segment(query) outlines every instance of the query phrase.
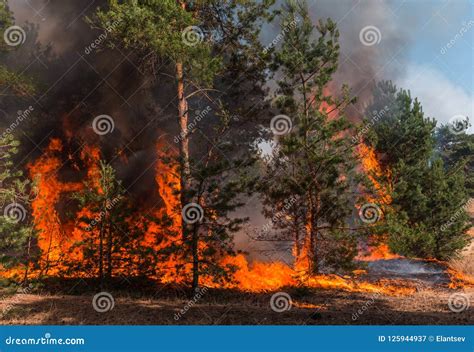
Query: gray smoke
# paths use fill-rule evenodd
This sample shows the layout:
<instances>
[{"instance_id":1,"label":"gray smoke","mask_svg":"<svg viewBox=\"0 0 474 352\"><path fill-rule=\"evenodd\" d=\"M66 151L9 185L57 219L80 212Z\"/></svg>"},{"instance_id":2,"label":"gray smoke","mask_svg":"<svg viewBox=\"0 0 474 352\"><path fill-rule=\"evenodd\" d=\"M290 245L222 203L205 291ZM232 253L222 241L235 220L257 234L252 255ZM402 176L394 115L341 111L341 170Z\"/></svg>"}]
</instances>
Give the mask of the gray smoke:
<instances>
[{"instance_id":1,"label":"gray smoke","mask_svg":"<svg viewBox=\"0 0 474 352\"><path fill-rule=\"evenodd\" d=\"M357 96L359 100L354 109L348 111L349 117L361 117L372 96L372 91L375 81L393 79L403 74L405 66L407 49L411 43L412 39L409 29L412 23L404 23L403 27L399 25L400 21L395 17L393 4L386 0L365 0L361 1L343 0L334 1L330 0L309 1L311 15L315 22L320 18L330 18L335 21L340 32L340 40L341 52L339 68L334 77L333 88L339 87L345 83L349 85L353 93Z\"/></svg>"}]
</instances>

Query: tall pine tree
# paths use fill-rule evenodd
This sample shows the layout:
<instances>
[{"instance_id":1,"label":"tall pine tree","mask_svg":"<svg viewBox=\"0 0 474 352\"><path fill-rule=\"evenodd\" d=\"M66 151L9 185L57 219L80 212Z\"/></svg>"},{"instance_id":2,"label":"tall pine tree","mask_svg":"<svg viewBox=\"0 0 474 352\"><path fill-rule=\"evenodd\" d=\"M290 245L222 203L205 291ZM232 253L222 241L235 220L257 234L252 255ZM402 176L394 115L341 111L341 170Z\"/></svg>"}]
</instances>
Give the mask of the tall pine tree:
<instances>
[{"instance_id":1,"label":"tall pine tree","mask_svg":"<svg viewBox=\"0 0 474 352\"><path fill-rule=\"evenodd\" d=\"M279 135L262 183L266 213L270 218L276 218L274 225L290 235L294 242L295 264L297 270L308 273L320 271L322 265L329 266L349 263L356 253L356 244L346 225L355 203L350 191L350 184L355 178L355 164L347 131L351 126L343 115L345 107L352 102L347 88L343 87L341 98L335 98L336 92L329 94L327 86L338 66L339 46L338 41L339 33L334 22L330 20L318 22L317 27L312 24L306 5L301 2L288 2L284 7L281 30L285 33L281 48L277 49L274 57L275 67L281 77L278 82L276 106L279 115L273 119L272 130ZM333 252L340 251L340 262L334 261Z\"/></svg>"},{"instance_id":2,"label":"tall pine tree","mask_svg":"<svg viewBox=\"0 0 474 352\"><path fill-rule=\"evenodd\" d=\"M266 65L259 40L259 21L268 17L267 11L274 1L250 2L221 1L211 2L205 1L157 0L144 2L130 1L119 2L110 0L107 9L98 11L95 18L90 21L108 32L113 43L134 51L143 57L143 65L151 70L160 80L169 77L170 66L173 72L176 96L180 173L180 212L195 203L203 208L214 229L215 244L219 243L218 238L226 233L222 226L228 229L236 228L233 221L226 216L237 204L231 205L234 191L229 188L232 182L228 177L234 177L234 161L223 161L221 153L229 143L248 142L242 147L249 149L254 133L246 134L229 130L229 117L238 114L242 121L244 112L251 112L250 121L259 110L250 98L235 93L243 88L242 82L251 82L248 86L254 97L261 96ZM181 230L192 259L193 272L192 287L197 288L199 281L200 265L199 252L201 232L199 223L188 223L183 220ZM212 105L212 112L205 121L190 120L192 106L202 110L208 105ZM217 197L228 198L220 211L215 211L212 200L218 188L222 193ZM211 197L207 201L204 193ZM227 140L223 142L224 131ZM214 259L206 259L210 264ZM228 101L222 106L224 98ZM236 154L238 148L232 148ZM220 243L229 242L221 239Z\"/></svg>"}]
</instances>

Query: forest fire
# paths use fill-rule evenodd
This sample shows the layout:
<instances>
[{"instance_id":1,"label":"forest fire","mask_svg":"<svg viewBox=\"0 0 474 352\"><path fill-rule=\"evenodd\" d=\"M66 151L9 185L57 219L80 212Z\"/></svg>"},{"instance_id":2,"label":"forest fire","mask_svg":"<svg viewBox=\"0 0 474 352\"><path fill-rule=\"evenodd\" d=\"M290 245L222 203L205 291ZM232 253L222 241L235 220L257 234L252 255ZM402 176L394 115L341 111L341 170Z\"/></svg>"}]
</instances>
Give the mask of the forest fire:
<instances>
[{"instance_id":1,"label":"forest fire","mask_svg":"<svg viewBox=\"0 0 474 352\"><path fill-rule=\"evenodd\" d=\"M30 274L69 277L67 269L71 261L78 263L86 260L80 244L92 237L94 245L98 246L99 229L90 227L80 219L99 217L88 207L79 208L75 214L75 220L62 220L58 208L62 196L81 191L86 187L92 187L102 193L100 181L101 175L99 164L101 157L100 148L89 145L82 146L78 156L67 154L67 159L77 171L81 171L81 164L85 168L84 179L76 182L61 182L60 175L62 166L63 142L55 137L42 155L28 166L31 179L35 181L37 195L32 204L35 228L39 231L38 242L41 257L37 270L30 270ZM136 226L144 233L137 243L142 249L141 253L134 254L130 259L135 265L128 268L117 266L113 269L116 275L140 275L140 263L154 263L149 276L163 284L186 284L192 275L192 264L186 258L185 244L182 234L183 220L181 215L180 180L176 150L162 139L156 144L155 191L160 201L154 211L141 207L125 219L131 227ZM413 288L403 283L387 280L376 282L362 281L358 278L328 274L309 274L311 263L311 242L307 236L301 245L295 244L293 248L294 264L293 268L282 262L263 262L255 260L250 263L243 254L222 256L220 262L221 267L231 268L231 281L215 281L212 275L201 275L201 284L208 287L236 289L255 293L273 291L288 287L297 287L301 286L318 289L332 289L353 292L375 292L391 295L405 295L413 293ZM384 174L374 150L362 143L357 150L361 163L361 168L373 184L376 196L365 196L368 201L387 206L391 204L390 190L384 188L377 179ZM398 255L391 253L387 244L375 241L374 235L374 242L359 248L359 254L355 259L364 262L402 258ZM90 273L76 270L71 277L90 277ZM205 256L206 246L200 243L198 251L200 256ZM121 151L118 155L123 162L127 160ZM146 221L147 214L151 214L154 220ZM65 134L70 142L71 132ZM182 248L171 252L170 248Z\"/></svg>"},{"instance_id":2,"label":"forest fire","mask_svg":"<svg viewBox=\"0 0 474 352\"><path fill-rule=\"evenodd\" d=\"M101 156L99 148L91 146L84 146L79 154L80 163L72 163L76 169L81 162L86 167L85 182L61 182L59 176L62 164L63 143L58 139L52 139L43 154L29 165L30 177L36 181L37 196L32 204L35 228L39 231L38 242L41 258L37 270L32 270L30 276L43 275L67 277L67 268L64 264L65 260L81 262L84 258L80 243L93 233L97 237L96 229L85 229L80 220L62 220L58 208L62 195L83 190L86 183L95 188L100 188L100 179L99 161ZM236 289L249 292L267 292L289 287L303 286L324 289L334 289L357 292L379 292L391 295L398 294L407 294L413 291L408 287L392 285L388 282L380 283L361 282L351 278L334 275L308 275L305 269L307 264L301 260L305 257L301 253L293 268L281 262L267 262L254 261L250 264L243 254L221 258L221 266L233 268L233 279L228 282L215 282L212 277L204 275L202 281L203 286ZM178 191L180 186L177 166L169 157L172 152L162 143L157 143L157 160L155 168L156 191L162 201L162 206L152 215L161 221L151 221L140 243L142 247L152 249L156 254L165 251L171 246L183 246L181 231L182 221ZM158 274L155 278L162 283L185 283L191 273L191 267L185 260L182 252L178 252L157 263L155 270ZM362 260L373 260L390 257L387 247L383 245ZM95 217L93 211L85 207L77 210L76 219ZM128 269L117 267L115 273L131 273ZM89 273L74 272L74 277L87 277ZM126 221L134 222L141 217L137 214Z\"/></svg>"},{"instance_id":3,"label":"forest fire","mask_svg":"<svg viewBox=\"0 0 474 352\"><path fill-rule=\"evenodd\" d=\"M419 43L443 46L447 36L432 37L441 21L416 23L431 14L444 13L455 8L431 1L420 5L386 0L348 1L135 1L98 0L92 5L80 1L0 1L0 240L0 324L137 325L263 325L465 324L472 321L474 242L469 233L474 217L474 136L463 82L452 65L453 72L443 72L454 55L445 55L440 65ZM443 34L456 33L466 13L464 4L442 23ZM316 339L286 339L288 350L310 349ZM204 340L210 350L209 339L190 338L185 341L195 351ZM437 99L441 88L450 102ZM451 51L462 50L462 39ZM351 349L354 339L343 339ZM334 340L322 348L334 349ZM242 350L264 346L260 342ZM239 347L228 343L216 348Z\"/></svg>"}]
</instances>

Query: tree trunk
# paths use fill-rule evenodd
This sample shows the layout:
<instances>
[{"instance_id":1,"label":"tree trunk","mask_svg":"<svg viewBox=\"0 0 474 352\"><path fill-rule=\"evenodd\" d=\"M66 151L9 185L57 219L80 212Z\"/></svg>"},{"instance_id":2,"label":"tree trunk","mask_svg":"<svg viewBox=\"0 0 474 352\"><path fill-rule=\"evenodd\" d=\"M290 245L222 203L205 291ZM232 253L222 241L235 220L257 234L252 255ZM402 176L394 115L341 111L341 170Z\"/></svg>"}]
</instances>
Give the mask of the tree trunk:
<instances>
[{"instance_id":1,"label":"tree trunk","mask_svg":"<svg viewBox=\"0 0 474 352\"><path fill-rule=\"evenodd\" d=\"M196 293L199 286L199 264L198 243L198 225L195 224L193 227L192 240L192 248L193 268L193 272L192 291L194 295Z\"/></svg>"},{"instance_id":2,"label":"tree trunk","mask_svg":"<svg viewBox=\"0 0 474 352\"><path fill-rule=\"evenodd\" d=\"M311 194L308 194L308 208L306 216L306 230L304 244L304 254L306 257L305 259L307 267L307 272L310 274L318 272L317 262L317 258L315 258L315 252L314 252L316 236L315 219L315 211Z\"/></svg>"},{"instance_id":3,"label":"tree trunk","mask_svg":"<svg viewBox=\"0 0 474 352\"><path fill-rule=\"evenodd\" d=\"M45 275L48 275L48 273L50 265L50 255L52 247L52 235L50 235L48 246L48 248L46 258L46 263L45 268L42 268L40 274L41 277L42 275L44 270Z\"/></svg>"},{"instance_id":4,"label":"tree trunk","mask_svg":"<svg viewBox=\"0 0 474 352\"><path fill-rule=\"evenodd\" d=\"M180 196L181 200L181 206L185 206L188 202L187 197L187 192L189 189L190 169L189 154L189 137L187 129L188 123L188 106L184 89L184 84L183 63L178 61L176 65L177 92L178 98L178 119L180 134L180 176L181 192ZM189 231L189 227L183 220L182 225L182 233L184 240Z\"/></svg>"},{"instance_id":5,"label":"tree trunk","mask_svg":"<svg viewBox=\"0 0 474 352\"><path fill-rule=\"evenodd\" d=\"M26 257L25 270L23 282L23 285L27 285L28 283L28 278L30 261L31 249L31 235L28 235L27 248Z\"/></svg>"},{"instance_id":6,"label":"tree trunk","mask_svg":"<svg viewBox=\"0 0 474 352\"><path fill-rule=\"evenodd\" d=\"M109 279L112 277L112 233L109 225L107 228L107 270L106 274L108 280Z\"/></svg>"},{"instance_id":7,"label":"tree trunk","mask_svg":"<svg viewBox=\"0 0 474 352\"><path fill-rule=\"evenodd\" d=\"M296 211L294 212L293 221L294 241L293 254L296 259L300 258L301 253L300 242L299 230L298 225L297 213Z\"/></svg>"},{"instance_id":8,"label":"tree trunk","mask_svg":"<svg viewBox=\"0 0 474 352\"><path fill-rule=\"evenodd\" d=\"M99 272L100 288L102 291L103 287L103 277L104 279L103 270L103 244L104 230L103 221L101 221L101 223L99 235Z\"/></svg>"}]
</instances>

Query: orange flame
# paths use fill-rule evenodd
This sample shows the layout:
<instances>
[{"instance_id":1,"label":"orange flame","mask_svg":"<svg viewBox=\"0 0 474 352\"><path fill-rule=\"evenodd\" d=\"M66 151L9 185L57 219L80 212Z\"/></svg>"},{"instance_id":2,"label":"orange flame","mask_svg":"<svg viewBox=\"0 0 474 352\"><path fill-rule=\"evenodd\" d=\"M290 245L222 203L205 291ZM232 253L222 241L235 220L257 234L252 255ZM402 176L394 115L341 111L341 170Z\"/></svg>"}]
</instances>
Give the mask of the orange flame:
<instances>
[{"instance_id":1,"label":"orange flame","mask_svg":"<svg viewBox=\"0 0 474 352\"><path fill-rule=\"evenodd\" d=\"M360 144L358 148L358 154L359 154L363 169L373 184L376 190L378 195L378 199L370 198L369 197L369 201L387 205L391 203L392 199L390 195L384 187L378 182L377 177L380 177L384 175L384 171L381 166L378 159L374 149L364 144ZM390 179L390 175L389 171L385 171L388 172L388 176Z\"/></svg>"},{"instance_id":2,"label":"orange flame","mask_svg":"<svg viewBox=\"0 0 474 352\"><path fill-rule=\"evenodd\" d=\"M390 174L389 170L384 173L374 149L364 144L360 144L357 151L361 161L362 168L374 186L377 193L376 197L367 196L368 201L387 206L392 203L392 199L387 189L386 189L378 182L377 178L387 175L390 180ZM382 244L373 246L369 245L365 252L369 252L369 254L360 253L356 259L364 261L370 261L392 259L400 258L400 256L392 253L391 252L387 244L383 243Z\"/></svg>"},{"instance_id":3,"label":"orange flame","mask_svg":"<svg viewBox=\"0 0 474 352\"><path fill-rule=\"evenodd\" d=\"M37 195L32 203L32 207L35 227L38 231L38 245L43 255L42 259L43 261L42 266L48 272L49 267L59 262L65 252L65 248L69 242L58 214L56 207L62 193L77 191L82 188L82 184L75 183L71 184L62 183L58 179L57 174L62 165L61 160L57 154L63 150L62 142L58 139L52 139L44 154L37 160L28 166L29 172L32 179L35 180L35 184ZM53 274L58 273L57 269L52 268L48 273Z\"/></svg>"},{"instance_id":4,"label":"orange flame","mask_svg":"<svg viewBox=\"0 0 474 352\"><path fill-rule=\"evenodd\" d=\"M244 255L230 256L223 257L220 261L221 266L234 269L233 278L230 282L226 281L215 282L211 277L202 276L201 284L211 287L229 288L252 292L262 292L278 290L290 286L303 286L311 288L336 289L358 292L378 292L388 294L409 294L410 288L393 286L390 282L376 283L362 282L349 278L333 275L308 275L308 265L310 244L307 240L303 245L293 268L281 262L268 263L255 261L250 265ZM43 255L43 266L49 269L48 274L53 275L60 274L60 264L65 252L69 254L69 259L80 261L83 255L78 251L71 254L71 245L84 237L83 230L72 223L62 223L56 208L62 194L82 190L83 183L66 183L59 181L57 174L62 166L59 154L63 148L61 141L53 138L44 154L29 166L30 176L36 180L38 195L32 205L35 226L40 233L38 244ZM151 223L142 240L142 245L147 246L158 252L165 250L170 246L183 246L181 232L182 221L180 210L179 190L180 185L177 165L163 161L170 155L162 143L158 143L156 148L158 159L156 166L156 178L157 190L163 202L163 206L153 214L158 218L164 218L163 222ZM170 255L156 265L157 280L163 283L184 283L191 270L182 253ZM87 178L98 188L100 151L95 147L87 146L82 151L80 157L87 166ZM87 209L82 209L76 214L79 218L86 215L89 217L94 215ZM302 302L302 308L307 306Z\"/></svg>"}]
</instances>

